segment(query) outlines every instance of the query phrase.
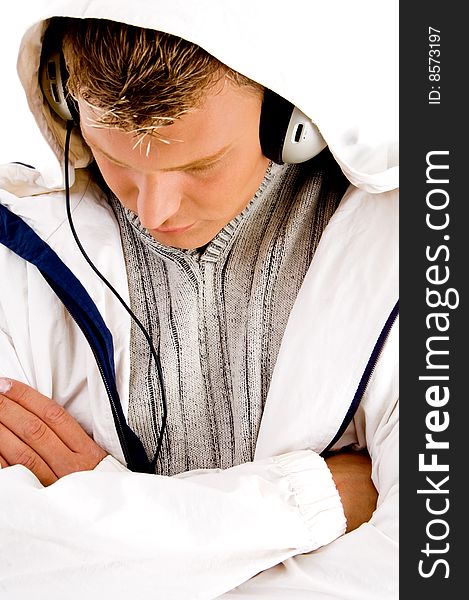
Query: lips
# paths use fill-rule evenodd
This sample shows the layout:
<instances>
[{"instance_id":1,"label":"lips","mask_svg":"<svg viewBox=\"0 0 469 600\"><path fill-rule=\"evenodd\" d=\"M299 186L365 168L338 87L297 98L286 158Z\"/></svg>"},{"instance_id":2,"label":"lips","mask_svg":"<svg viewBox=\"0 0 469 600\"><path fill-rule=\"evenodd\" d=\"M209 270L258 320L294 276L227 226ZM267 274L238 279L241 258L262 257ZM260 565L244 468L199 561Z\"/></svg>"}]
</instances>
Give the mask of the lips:
<instances>
[{"instance_id":1,"label":"lips","mask_svg":"<svg viewBox=\"0 0 469 600\"><path fill-rule=\"evenodd\" d=\"M182 233L190 229L194 224L194 223L185 226L169 227L162 227L154 229L153 231L162 234L166 234L170 233L173 234Z\"/></svg>"}]
</instances>

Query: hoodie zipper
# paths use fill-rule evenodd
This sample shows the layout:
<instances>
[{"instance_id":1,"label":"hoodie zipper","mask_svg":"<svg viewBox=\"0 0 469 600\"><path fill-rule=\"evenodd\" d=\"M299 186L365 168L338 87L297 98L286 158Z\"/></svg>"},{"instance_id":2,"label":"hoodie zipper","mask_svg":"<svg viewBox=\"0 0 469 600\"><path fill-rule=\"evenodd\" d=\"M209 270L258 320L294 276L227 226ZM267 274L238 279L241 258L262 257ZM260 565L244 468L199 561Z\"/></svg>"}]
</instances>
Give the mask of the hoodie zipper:
<instances>
[{"instance_id":1,"label":"hoodie zipper","mask_svg":"<svg viewBox=\"0 0 469 600\"><path fill-rule=\"evenodd\" d=\"M368 387L370 381L383 350L383 348L388 337L391 329L396 320L399 313L399 302L397 301L383 327L371 354L355 393L354 397L350 405L346 415L342 423L334 437L321 454L326 453L340 438L353 418Z\"/></svg>"},{"instance_id":2,"label":"hoodie zipper","mask_svg":"<svg viewBox=\"0 0 469 600\"><path fill-rule=\"evenodd\" d=\"M93 354L97 366L108 397L115 424L118 437L127 465L130 470L133 470L133 461L130 453L125 435L124 429L122 426L121 419L116 406L115 400L105 373L104 368L92 341L86 332L79 325L73 315L65 304L63 305L70 316L81 329Z\"/></svg>"}]
</instances>

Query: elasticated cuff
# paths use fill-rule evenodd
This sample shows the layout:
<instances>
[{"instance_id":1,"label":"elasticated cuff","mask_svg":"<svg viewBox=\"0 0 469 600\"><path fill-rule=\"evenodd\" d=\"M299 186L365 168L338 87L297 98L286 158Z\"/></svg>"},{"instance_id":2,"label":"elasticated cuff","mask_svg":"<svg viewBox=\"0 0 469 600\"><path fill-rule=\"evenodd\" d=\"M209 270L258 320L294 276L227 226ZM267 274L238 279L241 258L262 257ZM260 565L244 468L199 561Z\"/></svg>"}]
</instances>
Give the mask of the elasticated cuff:
<instances>
[{"instance_id":1,"label":"elasticated cuff","mask_svg":"<svg viewBox=\"0 0 469 600\"><path fill-rule=\"evenodd\" d=\"M324 459L318 454L309 450L296 451L278 456L273 459L289 482L291 492L295 499L299 510L310 533L312 547L319 547L327 544L344 534L346 530L346 519L340 497L329 469Z\"/></svg>"}]
</instances>

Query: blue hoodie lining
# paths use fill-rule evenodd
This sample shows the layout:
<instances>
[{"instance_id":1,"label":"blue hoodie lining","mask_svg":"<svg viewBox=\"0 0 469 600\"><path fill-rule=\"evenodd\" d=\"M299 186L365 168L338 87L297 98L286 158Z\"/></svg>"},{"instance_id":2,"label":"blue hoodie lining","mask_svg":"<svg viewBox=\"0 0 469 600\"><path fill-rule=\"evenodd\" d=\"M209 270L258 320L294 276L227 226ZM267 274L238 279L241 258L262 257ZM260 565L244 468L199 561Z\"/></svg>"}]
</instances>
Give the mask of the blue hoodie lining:
<instances>
[{"instance_id":1,"label":"blue hoodie lining","mask_svg":"<svg viewBox=\"0 0 469 600\"><path fill-rule=\"evenodd\" d=\"M112 334L107 327L98 309L86 290L77 278L46 242L42 240L28 224L5 207L0 204L0 242L17 255L36 267L62 302L85 336L95 357L109 398L116 427L125 457L130 467L136 470L148 472L149 464L140 441L126 422L117 390L116 383Z\"/></svg>"}]
</instances>

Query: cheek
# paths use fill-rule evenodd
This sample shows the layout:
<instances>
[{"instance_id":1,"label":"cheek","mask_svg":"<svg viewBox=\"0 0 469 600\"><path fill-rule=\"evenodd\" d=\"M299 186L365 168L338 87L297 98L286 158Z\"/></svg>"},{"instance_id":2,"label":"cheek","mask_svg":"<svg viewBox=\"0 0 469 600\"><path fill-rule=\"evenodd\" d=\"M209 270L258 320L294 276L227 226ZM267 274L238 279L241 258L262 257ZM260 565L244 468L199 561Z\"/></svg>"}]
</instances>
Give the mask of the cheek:
<instances>
[{"instance_id":1,"label":"cheek","mask_svg":"<svg viewBox=\"0 0 469 600\"><path fill-rule=\"evenodd\" d=\"M225 188L228 192L237 197L239 204L245 206L254 195L259 187L265 175L269 162L257 148L247 148L247 151L242 153L230 162L224 175Z\"/></svg>"},{"instance_id":2,"label":"cheek","mask_svg":"<svg viewBox=\"0 0 469 600\"><path fill-rule=\"evenodd\" d=\"M103 177L107 185L116 196L126 207L131 209L135 206L137 201L138 189L130 171L102 160L96 159L96 162Z\"/></svg>"},{"instance_id":3,"label":"cheek","mask_svg":"<svg viewBox=\"0 0 469 600\"><path fill-rule=\"evenodd\" d=\"M232 218L241 212L247 205L258 189L265 175L269 162L260 152L241 152L233 156L214 173L204 178L194 178L191 183L190 190L190 198L198 208L208 210L213 218Z\"/></svg>"},{"instance_id":4,"label":"cheek","mask_svg":"<svg viewBox=\"0 0 469 600\"><path fill-rule=\"evenodd\" d=\"M237 169L230 169L225 167L208 176L201 177L199 176L193 177L187 182L185 199L186 203L190 202L195 209L205 213L206 218L220 218L231 212L233 203L239 200L239 183L237 179Z\"/></svg>"}]
</instances>

